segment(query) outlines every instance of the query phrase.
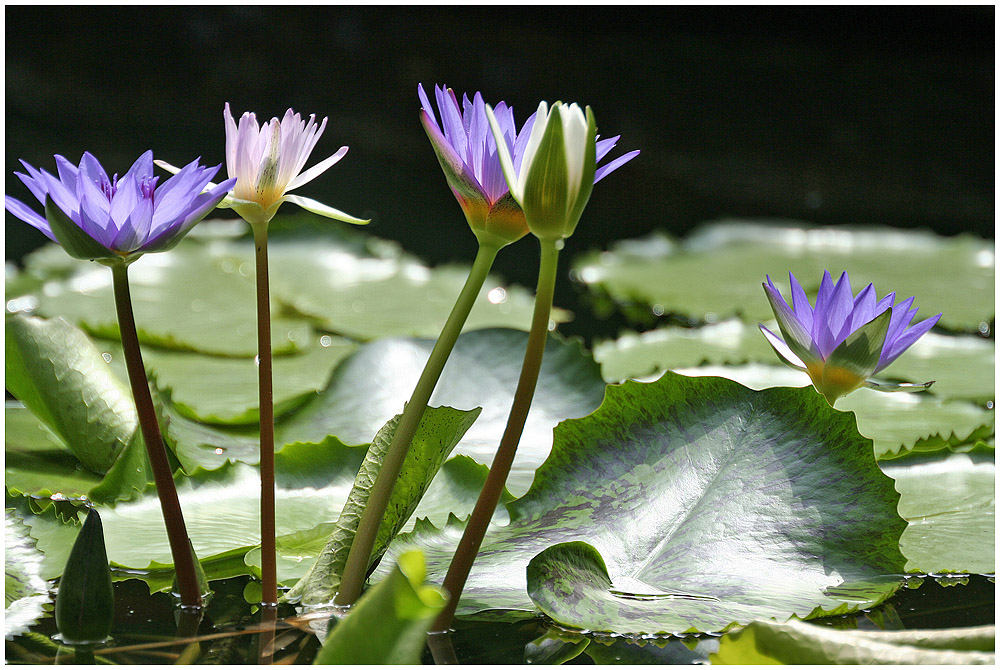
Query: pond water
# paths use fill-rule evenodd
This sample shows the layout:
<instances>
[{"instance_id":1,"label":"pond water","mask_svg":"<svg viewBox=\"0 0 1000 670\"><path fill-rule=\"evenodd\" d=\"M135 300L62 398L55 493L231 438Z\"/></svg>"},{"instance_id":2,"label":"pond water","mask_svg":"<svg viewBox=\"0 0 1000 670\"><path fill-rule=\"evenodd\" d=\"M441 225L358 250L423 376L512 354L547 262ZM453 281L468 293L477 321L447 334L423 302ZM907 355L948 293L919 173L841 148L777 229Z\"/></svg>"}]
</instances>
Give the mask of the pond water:
<instances>
[{"instance_id":1,"label":"pond water","mask_svg":"<svg viewBox=\"0 0 1000 670\"><path fill-rule=\"evenodd\" d=\"M213 582L214 594L200 619L183 620L166 593L149 594L145 584L136 580L117 581L115 622L110 642L94 651L97 664L258 664L261 660L261 614L243 598L243 590L250 580L244 577ZM869 612L813 620L814 625L845 629L891 630L912 629L935 629L989 625L995 621L995 579L991 575L912 578L885 604ZM488 611L475 618L458 618L450 637L457 660L464 664L520 664L551 661L531 656L531 644L552 628L544 617ZM718 645L717 636L666 637L637 639L623 636L590 635L576 638L580 653L566 662L574 664L702 664ZM322 618L297 615L291 607L282 606L274 630L271 660L276 664L311 664L320 644L310 630L325 625ZM56 632L52 617L42 620L28 635L6 642L6 661L10 664L62 664L78 662L72 649L51 641ZM425 649L423 663L433 664L431 652ZM569 641L573 639L573 631L561 630Z\"/></svg>"}]
</instances>

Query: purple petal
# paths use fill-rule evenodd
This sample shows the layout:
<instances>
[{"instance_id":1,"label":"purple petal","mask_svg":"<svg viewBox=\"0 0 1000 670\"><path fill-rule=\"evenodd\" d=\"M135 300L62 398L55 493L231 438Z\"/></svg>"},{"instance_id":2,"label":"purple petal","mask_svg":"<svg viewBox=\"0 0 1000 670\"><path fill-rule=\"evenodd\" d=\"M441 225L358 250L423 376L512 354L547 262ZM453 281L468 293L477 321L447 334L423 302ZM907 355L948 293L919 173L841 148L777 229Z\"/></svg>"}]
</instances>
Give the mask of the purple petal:
<instances>
[{"instance_id":1,"label":"purple petal","mask_svg":"<svg viewBox=\"0 0 1000 670\"><path fill-rule=\"evenodd\" d=\"M126 219L120 224L118 232L111 241L110 248L116 251L124 253L130 253L140 248L148 235L152 218L153 204L151 199L140 198L129 212Z\"/></svg>"},{"instance_id":2,"label":"purple petal","mask_svg":"<svg viewBox=\"0 0 1000 670\"><path fill-rule=\"evenodd\" d=\"M819 322L813 326L819 331L814 333L814 338L825 360L849 333L847 321L853 307L853 296L848 274L844 271L835 286L825 293L825 300L821 306L822 290L821 284L821 296L817 298L817 303L813 318ZM824 276L824 284L828 281L829 275L827 272Z\"/></svg>"},{"instance_id":3,"label":"purple petal","mask_svg":"<svg viewBox=\"0 0 1000 670\"><path fill-rule=\"evenodd\" d=\"M39 230L54 242L58 242L51 230L47 220L22 202L12 197L5 195L5 207L11 214Z\"/></svg>"},{"instance_id":4,"label":"purple petal","mask_svg":"<svg viewBox=\"0 0 1000 670\"><path fill-rule=\"evenodd\" d=\"M875 311L877 304L875 291L873 285L870 283L862 290L854 300L853 309L848 320L848 328L850 332L853 332L862 326L871 321L880 313Z\"/></svg>"},{"instance_id":5,"label":"purple petal","mask_svg":"<svg viewBox=\"0 0 1000 670\"><path fill-rule=\"evenodd\" d=\"M893 312L887 332L886 339L886 346L889 347L902 334L912 318L915 312L909 312L915 298L911 297L893 307Z\"/></svg>"},{"instance_id":6,"label":"purple petal","mask_svg":"<svg viewBox=\"0 0 1000 670\"><path fill-rule=\"evenodd\" d=\"M621 135L610 138L596 141L596 150L595 161L598 163L613 149L617 141Z\"/></svg>"},{"instance_id":7,"label":"purple petal","mask_svg":"<svg viewBox=\"0 0 1000 670\"><path fill-rule=\"evenodd\" d=\"M464 123L453 91L436 89L438 102L438 110L442 118L442 126L445 137L464 162L468 163L468 139L465 132Z\"/></svg>"},{"instance_id":8,"label":"purple petal","mask_svg":"<svg viewBox=\"0 0 1000 670\"><path fill-rule=\"evenodd\" d=\"M477 92L472 103L471 116L467 114L469 150L472 170L481 186L483 186L483 163L487 148L486 143L487 135L491 135L488 119L485 112L485 105L481 95Z\"/></svg>"},{"instance_id":9,"label":"purple petal","mask_svg":"<svg viewBox=\"0 0 1000 670\"><path fill-rule=\"evenodd\" d=\"M895 360L918 339L933 327L939 320L942 314L940 313L935 316L924 320L912 326L889 346L884 346L876 372L877 372L889 365Z\"/></svg>"},{"instance_id":10,"label":"purple petal","mask_svg":"<svg viewBox=\"0 0 1000 670\"><path fill-rule=\"evenodd\" d=\"M38 201L44 205L45 199L47 192L46 182L39 172L23 161L21 161L28 171L28 175L17 172L14 173L24 184Z\"/></svg>"},{"instance_id":11,"label":"purple petal","mask_svg":"<svg viewBox=\"0 0 1000 670\"><path fill-rule=\"evenodd\" d=\"M792 300L792 306L796 316L809 333L813 333L813 308L808 299L802 287L791 272L789 272L789 278Z\"/></svg>"},{"instance_id":12,"label":"purple petal","mask_svg":"<svg viewBox=\"0 0 1000 670\"><path fill-rule=\"evenodd\" d=\"M39 173L47 193L56 205L73 220L77 221L76 215L79 210L79 206L78 199L75 192L70 191L56 178L42 169ZM44 197L41 202L44 204Z\"/></svg>"},{"instance_id":13,"label":"purple petal","mask_svg":"<svg viewBox=\"0 0 1000 670\"><path fill-rule=\"evenodd\" d=\"M605 165L598 168L595 172L594 184L598 182L604 177L623 165L641 153L639 150L634 150L623 155Z\"/></svg>"},{"instance_id":14,"label":"purple petal","mask_svg":"<svg viewBox=\"0 0 1000 670\"><path fill-rule=\"evenodd\" d=\"M420 100L422 109L427 115L430 123L440 131L440 128L435 117L434 111L421 84L418 83L418 96Z\"/></svg>"},{"instance_id":15,"label":"purple petal","mask_svg":"<svg viewBox=\"0 0 1000 670\"><path fill-rule=\"evenodd\" d=\"M77 167L71 163L61 155L54 155L57 167L57 173L61 182L65 185L68 191L75 192L76 188L76 183L79 177L79 171Z\"/></svg>"},{"instance_id":16,"label":"purple petal","mask_svg":"<svg viewBox=\"0 0 1000 670\"><path fill-rule=\"evenodd\" d=\"M196 224L202 220L228 193L235 185L237 179L231 178L221 183L214 188L198 195L191 201L183 218L174 220L161 230L154 230L141 249L144 251L157 251L172 247Z\"/></svg>"},{"instance_id":17,"label":"purple petal","mask_svg":"<svg viewBox=\"0 0 1000 670\"><path fill-rule=\"evenodd\" d=\"M520 174L520 170L525 150L527 146L536 117L537 111L527 118L516 138L514 143L512 157L514 169L517 174Z\"/></svg>"}]
</instances>

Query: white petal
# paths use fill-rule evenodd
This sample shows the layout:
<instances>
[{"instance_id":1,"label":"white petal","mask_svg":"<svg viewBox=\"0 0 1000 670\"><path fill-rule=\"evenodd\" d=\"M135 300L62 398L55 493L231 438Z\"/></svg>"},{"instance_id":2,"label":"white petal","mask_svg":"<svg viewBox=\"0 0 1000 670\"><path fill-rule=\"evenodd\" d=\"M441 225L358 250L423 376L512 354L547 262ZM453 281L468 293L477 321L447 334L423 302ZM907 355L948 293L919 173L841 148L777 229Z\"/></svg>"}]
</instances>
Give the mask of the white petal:
<instances>
[{"instance_id":1,"label":"white petal","mask_svg":"<svg viewBox=\"0 0 1000 670\"><path fill-rule=\"evenodd\" d=\"M514 199L520 203L524 191L519 186L518 176L515 170L512 157L506 141L504 140L502 131L496 119L491 106L487 104L485 107L491 128L497 147L502 170L509 189ZM522 160L522 171L525 164Z\"/></svg>"},{"instance_id":2,"label":"white petal","mask_svg":"<svg viewBox=\"0 0 1000 670\"><path fill-rule=\"evenodd\" d=\"M350 215L312 199L294 195L285 195L283 201L291 202L309 211L322 216L340 221L357 225L364 225L370 223L370 219L361 219Z\"/></svg>"},{"instance_id":3,"label":"white petal","mask_svg":"<svg viewBox=\"0 0 1000 670\"><path fill-rule=\"evenodd\" d=\"M580 189L583 170L583 163L585 155L587 131L587 120L577 103L562 107L560 111L563 125L565 154L566 153L568 176L569 202L574 202Z\"/></svg>"},{"instance_id":4,"label":"white petal","mask_svg":"<svg viewBox=\"0 0 1000 670\"><path fill-rule=\"evenodd\" d=\"M348 146L343 146L333 155L306 170L294 178L286 188L286 192L292 190L309 182L324 172L342 159L348 150Z\"/></svg>"},{"instance_id":5,"label":"white petal","mask_svg":"<svg viewBox=\"0 0 1000 670\"><path fill-rule=\"evenodd\" d=\"M518 181L518 193L523 194L524 192L526 175L530 172L530 167L541 141L550 120L550 111L546 102L541 101L535 115L535 121L525 149L521 164L521 169Z\"/></svg>"}]
</instances>

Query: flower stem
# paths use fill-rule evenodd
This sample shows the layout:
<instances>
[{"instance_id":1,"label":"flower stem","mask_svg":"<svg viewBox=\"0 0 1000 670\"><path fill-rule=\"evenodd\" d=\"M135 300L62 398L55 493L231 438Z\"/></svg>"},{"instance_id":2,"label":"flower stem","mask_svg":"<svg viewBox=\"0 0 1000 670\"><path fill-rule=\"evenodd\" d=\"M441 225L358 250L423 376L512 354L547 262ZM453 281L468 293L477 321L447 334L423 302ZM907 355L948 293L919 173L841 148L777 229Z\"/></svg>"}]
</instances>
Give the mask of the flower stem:
<instances>
[{"instance_id":1,"label":"flower stem","mask_svg":"<svg viewBox=\"0 0 1000 670\"><path fill-rule=\"evenodd\" d=\"M431 631L447 631L451 624L461 594L505 485L525 423L537 382L547 339L561 240L540 239L541 255L533 316L521 372L504 433L481 492L456 551L443 584L450 597L448 602L431 627Z\"/></svg>"},{"instance_id":2,"label":"flower stem","mask_svg":"<svg viewBox=\"0 0 1000 670\"><path fill-rule=\"evenodd\" d=\"M481 243L468 278L433 349L409 401L405 407L370 493L349 552L335 605L352 605L360 595L367 573L374 543L395 483L414 435L449 356L497 255L499 247Z\"/></svg>"},{"instance_id":3,"label":"flower stem","mask_svg":"<svg viewBox=\"0 0 1000 670\"><path fill-rule=\"evenodd\" d=\"M271 335L267 245L267 222L252 225L254 239L256 266L256 305L257 317L259 392L260 462L261 496L260 503L261 521L261 544L262 606L277 606L277 594L275 528L275 497L274 432Z\"/></svg>"},{"instance_id":4,"label":"flower stem","mask_svg":"<svg viewBox=\"0 0 1000 670\"><path fill-rule=\"evenodd\" d=\"M193 554L186 529L166 450L159 427L141 355L131 302L126 263L112 266L114 294L120 333L129 380L137 412L140 428L146 447L163 515L176 574L181 603L184 607L201 607L202 599L195 567Z\"/></svg>"}]
</instances>

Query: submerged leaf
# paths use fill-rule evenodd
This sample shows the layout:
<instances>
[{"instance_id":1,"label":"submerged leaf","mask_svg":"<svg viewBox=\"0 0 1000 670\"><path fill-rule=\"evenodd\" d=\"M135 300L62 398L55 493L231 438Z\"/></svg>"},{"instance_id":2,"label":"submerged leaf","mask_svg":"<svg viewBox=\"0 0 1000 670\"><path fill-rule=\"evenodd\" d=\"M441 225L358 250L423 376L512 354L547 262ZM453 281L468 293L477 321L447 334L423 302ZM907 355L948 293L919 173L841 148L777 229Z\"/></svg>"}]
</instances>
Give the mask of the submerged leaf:
<instances>
[{"instance_id":1,"label":"submerged leaf","mask_svg":"<svg viewBox=\"0 0 1000 670\"><path fill-rule=\"evenodd\" d=\"M995 664L994 646L995 626L936 630L858 631L839 630L792 620L786 623L755 621L745 628L728 634L720 640L719 651L709 656L712 664L744 664L839 665L844 664L915 665Z\"/></svg>"},{"instance_id":2,"label":"submerged leaf","mask_svg":"<svg viewBox=\"0 0 1000 670\"><path fill-rule=\"evenodd\" d=\"M4 615L5 637L9 640L25 632L32 625L44 615L43 607L51 601L48 591L48 585L41 575L42 554L36 549L35 543L28 534L28 530L17 517L13 509L7 508L5 512L4 550L5 556L5 610Z\"/></svg>"}]
</instances>

